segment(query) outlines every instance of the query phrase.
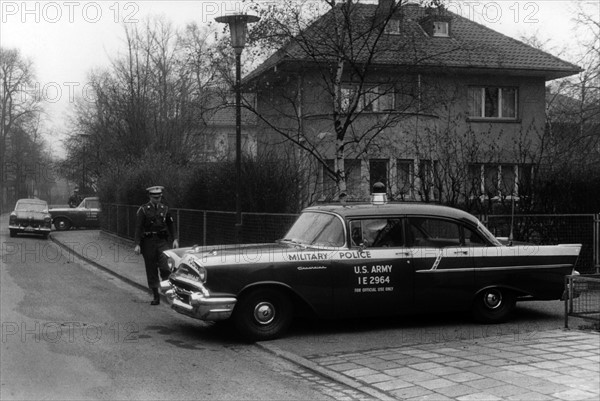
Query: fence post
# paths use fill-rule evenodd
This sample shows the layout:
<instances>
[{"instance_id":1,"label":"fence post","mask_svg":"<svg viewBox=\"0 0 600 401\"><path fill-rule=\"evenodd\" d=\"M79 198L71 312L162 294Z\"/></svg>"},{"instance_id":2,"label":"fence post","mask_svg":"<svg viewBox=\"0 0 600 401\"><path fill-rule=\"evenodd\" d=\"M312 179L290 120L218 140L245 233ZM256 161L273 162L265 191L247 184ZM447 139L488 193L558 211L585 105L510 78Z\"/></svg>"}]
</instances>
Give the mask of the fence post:
<instances>
[{"instance_id":1,"label":"fence post","mask_svg":"<svg viewBox=\"0 0 600 401\"><path fill-rule=\"evenodd\" d=\"M202 216L203 214L203 246L206 246L206 242L207 224L207 218L206 211L203 211Z\"/></svg>"},{"instance_id":2,"label":"fence post","mask_svg":"<svg viewBox=\"0 0 600 401\"><path fill-rule=\"evenodd\" d=\"M565 276L564 279L565 292L564 309L564 328L568 328L568 313L569 315L568 307L568 303L570 299L570 289L569 291L570 285L569 280L570 280L569 276Z\"/></svg>"},{"instance_id":3,"label":"fence post","mask_svg":"<svg viewBox=\"0 0 600 401\"><path fill-rule=\"evenodd\" d=\"M176 237L174 238L178 238L180 242L181 241L180 234L180 211L179 209L175 209L177 210L176 215Z\"/></svg>"},{"instance_id":4,"label":"fence post","mask_svg":"<svg viewBox=\"0 0 600 401\"><path fill-rule=\"evenodd\" d=\"M595 273L600 275L600 212L594 216L594 232L593 241L594 257Z\"/></svg>"}]
</instances>

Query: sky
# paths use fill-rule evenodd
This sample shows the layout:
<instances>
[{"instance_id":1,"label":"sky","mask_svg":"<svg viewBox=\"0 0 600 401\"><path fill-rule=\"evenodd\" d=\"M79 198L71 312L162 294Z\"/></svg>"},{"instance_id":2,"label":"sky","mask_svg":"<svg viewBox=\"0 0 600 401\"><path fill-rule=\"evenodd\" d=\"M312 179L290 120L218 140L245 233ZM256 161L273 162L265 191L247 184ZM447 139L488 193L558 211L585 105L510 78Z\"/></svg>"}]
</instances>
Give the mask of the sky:
<instances>
[{"instance_id":1,"label":"sky","mask_svg":"<svg viewBox=\"0 0 600 401\"><path fill-rule=\"evenodd\" d=\"M124 25L141 24L150 16L164 16L177 28L184 28L186 24L194 22L201 26L214 22L214 18L221 15L248 11L247 5L239 1L229 0L206 1L200 0L150 0L144 1L88 0L46 1L0 0L0 45L4 48L18 48L23 56L33 62L36 75L35 92L41 95L46 113L44 131L55 156L64 156L61 141L66 135L68 113L75 97L87 96L87 78L92 70L110 66L110 59L123 50ZM494 0L447 0L449 10L517 39L523 36L537 35L542 42L549 41L553 53L569 61L575 60L562 51L573 51L572 45L574 34L572 20L575 0ZM577 0L595 15L600 15L600 0ZM277 0L257 0L267 6L277 5Z\"/></svg>"}]
</instances>

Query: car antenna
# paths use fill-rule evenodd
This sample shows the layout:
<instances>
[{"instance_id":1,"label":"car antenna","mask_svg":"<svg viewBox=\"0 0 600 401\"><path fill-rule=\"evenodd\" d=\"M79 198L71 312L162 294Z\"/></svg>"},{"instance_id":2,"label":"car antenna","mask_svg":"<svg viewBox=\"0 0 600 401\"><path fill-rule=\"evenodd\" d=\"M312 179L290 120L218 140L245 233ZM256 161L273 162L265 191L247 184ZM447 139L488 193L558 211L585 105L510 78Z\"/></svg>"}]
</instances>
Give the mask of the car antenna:
<instances>
[{"instance_id":1,"label":"car antenna","mask_svg":"<svg viewBox=\"0 0 600 401\"><path fill-rule=\"evenodd\" d=\"M508 245L511 246L513 245L514 233L514 223L515 203L514 196L511 196L511 216L510 229L509 236L508 241L509 239Z\"/></svg>"}]
</instances>

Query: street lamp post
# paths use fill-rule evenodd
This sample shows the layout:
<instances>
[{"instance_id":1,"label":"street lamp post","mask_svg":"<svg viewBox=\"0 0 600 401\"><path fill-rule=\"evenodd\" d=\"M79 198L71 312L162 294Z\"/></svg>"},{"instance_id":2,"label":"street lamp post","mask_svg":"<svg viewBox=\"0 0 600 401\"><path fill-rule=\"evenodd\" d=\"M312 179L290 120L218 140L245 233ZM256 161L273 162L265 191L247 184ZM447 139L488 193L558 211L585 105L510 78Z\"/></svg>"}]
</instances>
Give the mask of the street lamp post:
<instances>
[{"instance_id":1,"label":"street lamp post","mask_svg":"<svg viewBox=\"0 0 600 401\"><path fill-rule=\"evenodd\" d=\"M82 179L81 192L85 193L86 191L86 183L87 179L86 172L86 166L87 148L86 150L87 141L90 136L90 134L81 133L80 135L82 142Z\"/></svg>"},{"instance_id":2,"label":"street lamp post","mask_svg":"<svg viewBox=\"0 0 600 401\"><path fill-rule=\"evenodd\" d=\"M236 96L236 183L236 242L240 244L242 226L241 205L241 54L245 45L247 30L247 24L257 22L260 18L257 16L242 14L236 14L232 15L228 15L215 18L216 22L229 24L232 47L234 48L236 56L236 82L235 86Z\"/></svg>"}]
</instances>

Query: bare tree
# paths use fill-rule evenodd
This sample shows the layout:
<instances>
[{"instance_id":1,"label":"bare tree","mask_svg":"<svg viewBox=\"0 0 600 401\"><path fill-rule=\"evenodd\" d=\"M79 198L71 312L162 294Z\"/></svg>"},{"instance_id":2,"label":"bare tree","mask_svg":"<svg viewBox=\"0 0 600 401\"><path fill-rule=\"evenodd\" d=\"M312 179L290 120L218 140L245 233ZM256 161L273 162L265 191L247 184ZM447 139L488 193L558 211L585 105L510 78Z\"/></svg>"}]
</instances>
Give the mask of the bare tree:
<instances>
[{"instance_id":1,"label":"bare tree","mask_svg":"<svg viewBox=\"0 0 600 401\"><path fill-rule=\"evenodd\" d=\"M577 8L573 19L575 23L573 34L576 45L570 47L577 52L569 54L583 69L578 75L557 81L550 85L547 92L547 136L546 140L547 156L544 165L549 180L542 184L548 198L552 198L554 202L547 202L547 206L554 209L593 212L597 210L599 193L597 189L600 182L600 119L600 23L597 12L597 7L588 2L577 2Z\"/></svg>"},{"instance_id":2,"label":"bare tree","mask_svg":"<svg viewBox=\"0 0 600 401\"><path fill-rule=\"evenodd\" d=\"M7 173L6 169L8 160L14 161L13 157L18 150L13 146L11 154L10 140L14 139L17 143L22 138L37 133L37 123L41 110L39 97L34 91L35 87L34 83L35 79L32 62L23 58L18 49L7 49L0 47L0 161L0 193L3 197L2 201L5 202L4 196Z\"/></svg>"},{"instance_id":3,"label":"bare tree","mask_svg":"<svg viewBox=\"0 0 600 401\"><path fill-rule=\"evenodd\" d=\"M195 148L203 134L207 131L207 114L209 110L211 87L218 76L214 61L215 54L209 40L210 31L191 25L182 31L177 30L167 21L161 18L149 19L143 27L125 27L124 53L114 57L111 67L103 71L94 71L89 76L94 99L78 99L72 123L72 133L66 144L69 156L61 165L63 173L82 176L77 171L85 160L90 179L98 180L100 173L117 178L144 157L156 158L162 162L168 161L182 165L199 157Z\"/></svg>"}]
</instances>

